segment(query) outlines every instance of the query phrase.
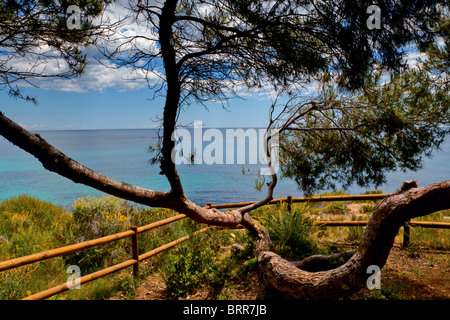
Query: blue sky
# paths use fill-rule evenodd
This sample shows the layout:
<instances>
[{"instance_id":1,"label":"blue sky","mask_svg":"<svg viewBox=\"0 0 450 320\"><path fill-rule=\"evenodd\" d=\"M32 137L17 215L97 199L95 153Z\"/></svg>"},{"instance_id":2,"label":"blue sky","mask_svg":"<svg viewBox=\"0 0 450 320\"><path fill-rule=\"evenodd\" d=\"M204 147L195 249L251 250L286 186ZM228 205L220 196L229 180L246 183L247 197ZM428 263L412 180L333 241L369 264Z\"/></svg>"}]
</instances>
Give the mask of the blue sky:
<instances>
[{"instance_id":1,"label":"blue sky","mask_svg":"<svg viewBox=\"0 0 450 320\"><path fill-rule=\"evenodd\" d=\"M126 129L151 128L159 125L152 120L163 117L164 98L148 99L154 96L145 78L152 84L156 83L162 70L155 70L155 74L146 74L141 70L133 72L124 68L106 68L105 65L113 65L97 54L96 49L88 48L86 52L88 56L88 64L83 75L75 79L51 79L31 80L38 88L27 85L20 88L24 94L37 98L38 105L18 99L16 100L8 96L8 89L0 90L0 111L13 120L31 131L40 130ZM269 96L271 89L266 87L264 92L253 91L248 92L242 87L238 89L244 99L233 99L225 111L219 103L209 103L207 111L203 106L193 104L181 114L178 125L186 125L195 121L202 121L205 127L215 128L224 127L266 127L268 123L269 109L272 102ZM118 47L127 36L144 35L149 39L155 37L152 31L131 20L114 36ZM117 5L110 6L106 13L114 21L126 16L127 12L126 6ZM41 67L50 73L57 73L65 63L54 59L50 59ZM18 68L26 70L34 62L32 57L24 57L13 61ZM150 52L157 49L156 42L137 40L136 44L144 47ZM39 50L51 50L40 46ZM313 84L309 91L314 91Z\"/></svg>"},{"instance_id":2,"label":"blue sky","mask_svg":"<svg viewBox=\"0 0 450 320\"><path fill-rule=\"evenodd\" d=\"M39 88L24 88L26 94L37 97L38 105L19 99L9 98L7 90L0 91L0 109L5 115L29 130L104 129L131 129L156 127L157 123L152 121L163 115L164 98L148 99L153 96L152 91L147 87L134 90L126 90L114 88L107 88L102 91L72 92ZM239 99L232 100L225 111L219 103L210 103L207 111L203 106L194 104L182 113L178 124L188 124L196 120L201 120L206 127L267 127L270 98L256 97L245 97L245 100Z\"/></svg>"},{"instance_id":3,"label":"blue sky","mask_svg":"<svg viewBox=\"0 0 450 320\"><path fill-rule=\"evenodd\" d=\"M94 48L87 48L88 64L83 75L75 79L30 79L38 88L25 84L19 85L23 94L37 98L38 105L9 97L7 88L0 88L0 111L17 123L30 130L101 129L151 128L158 125L152 119L161 118L163 114L164 98L149 100L154 95L146 83L155 84L158 80L162 70L155 70L155 74L146 74L141 70L133 72L125 68L115 68L113 63L108 61ZM203 121L205 127L266 127L271 100L267 98L267 94L242 92L245 100L236 99L231 102L227 112L219 103L209 103L207 112L203 106L194 104L181 114L178 124L185 125L197 120ZM132 18L116 33L112 36L116 42L105 43L105 46L120 45L128 37L139 35L154 39L155 36L150 29L137 23ZM36 71L43 70L49 74L53 74L64 71L65 62L53 58L45 61ZM123 1L119 1L108 7L106 14L113 22L126 16L129 11L125 5L119 5ZM35 63L35 57L19 57L12 62L18 70L27 70ZM150 52L158 49L155 41L135 42ZM39 52L51 52L52 48L41 46L35 49ZM105 64L114 67L105 68Z\"/></svg>"}]
</instances>

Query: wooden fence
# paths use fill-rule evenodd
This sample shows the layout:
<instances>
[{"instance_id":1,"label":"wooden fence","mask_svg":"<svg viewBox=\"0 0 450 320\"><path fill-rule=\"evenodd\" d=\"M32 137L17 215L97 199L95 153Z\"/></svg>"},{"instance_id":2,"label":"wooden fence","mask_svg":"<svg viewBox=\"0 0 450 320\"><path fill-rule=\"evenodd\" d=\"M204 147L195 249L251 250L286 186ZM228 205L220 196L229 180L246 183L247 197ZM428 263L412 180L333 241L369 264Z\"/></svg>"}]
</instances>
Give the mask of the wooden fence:
<instances>
[{"instance_id":1,"label":"wooden fence","mask_svg":"<svg viewBox=\"0 0 450 320\"><path fill-rule=\"evenodd\" d=\"M133 225L130 230L92 240L70 245L55 249L9 260L0 262L0 272L37 262L42 261L56 257L70 254L90 248L107 244L125 238L131 238L132 248L132 255L131 259L87 275L86 275L77 280L79 285L89 282L126 268L132 266L134 276L138 276L139 270L139 263L147 259L173 247L180 243L186 241L195 234L203 233L213 228L209 226L161 246L143 254L139 254L138 247L138 234L181 220L187 217L183 213L154 223L139 227ZM270 201L269 205L281 203L287 203L288 210L291 210L293 203L308 202L346 201L363 200L377 200L385 198L389 194L368 194L365 195L323 196L295 198L289 196L283 199L278 199ZM410 231L410 227L443 228L450 229L450 223L411 221L404 226L404 240L403 244L405 247L409 243ZM29 296L22 300L38 300L47 298L70 289L70 283L65 283ZM315 221L315 225L333 227L365 226L368 221ZM224 209L241 207L255 202L244 202L242 203L214 204L208 203L205 208L211 208Z\"/></svg>"}]
</instances>

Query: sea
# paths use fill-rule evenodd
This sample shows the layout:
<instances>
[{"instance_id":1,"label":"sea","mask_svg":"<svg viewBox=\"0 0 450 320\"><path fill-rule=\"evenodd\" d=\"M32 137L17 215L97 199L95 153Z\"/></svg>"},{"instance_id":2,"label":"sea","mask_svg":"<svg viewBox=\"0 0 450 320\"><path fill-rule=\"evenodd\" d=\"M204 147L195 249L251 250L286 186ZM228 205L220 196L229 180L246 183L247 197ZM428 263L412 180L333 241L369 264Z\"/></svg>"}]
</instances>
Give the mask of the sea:
<instances>
[{"instance_id":1,"label":"sea","mask_svg":"<svg viewBox=\"0 0 450 320\"><path fill-rule=\"evenodd\" d=\"M40 131L39 134L51 144L71 158L88 167L122 181L155 190L169 191L170 187L164 175L159 175L160 169L157 165L151 165L150 159L156 155L148 150L149 145L156 146L158 142L158 131L154 129L122 129L118 130L78 130ZM77 184L55 173L47 171L36 158L15 146L0 136L0 201L23 193L69 209L75 199L89 195L100 196L100 192L81 184ZM216 164L196 163L179 164L177 168L186 194L191 200L201 205L205 205L209 202L215 204L262 200L266 193L267 188L264 182L261 191L254 187L262 163L253 164L237 163L237 154L235 163ZM423 167L416 172L408 171L387 172L387 182L377 188L386 193L394 192L405 180L418 180L419 186L424 186L439 181L450 179L450 141L446 141L441 145L441 149L434 152L432 158L424 158ZM293 180L284 178L278 180L273 198L285 197L289 195L300 197L304 195ZM352 185L347 191L354 195L364 193L367 189ZM202 147L206 148L209 142L204 142ZM225 129L218 129L225 135ZM368 189L375 190L375 186Z\"/></svg>"}]
</instances>

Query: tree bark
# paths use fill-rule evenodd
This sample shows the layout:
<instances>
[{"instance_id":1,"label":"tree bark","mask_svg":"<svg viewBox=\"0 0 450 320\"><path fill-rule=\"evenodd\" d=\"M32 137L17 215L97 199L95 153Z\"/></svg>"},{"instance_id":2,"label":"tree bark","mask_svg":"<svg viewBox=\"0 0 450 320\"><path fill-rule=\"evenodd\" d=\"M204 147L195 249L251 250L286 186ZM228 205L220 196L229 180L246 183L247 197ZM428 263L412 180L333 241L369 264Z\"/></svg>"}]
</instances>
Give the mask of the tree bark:
<instances>
[{"instance_id":1,"label":"tree bark","mask_svg":"<svg viewBox=\"0 0 450 320\"><path fill-rule=\"evenodd\" d=\"M145 205L169 208L185 214L196 222L220 226L235 227L241 224L249 230L255 240L256 251L261 268L269 284L279 291L299 299L330 299L348 296L364 287L368 277L367 268L374 264L381 269L385 263L398 230L407 221L413 218L450 208L450 180L436 183L425 187L399 191L386 198L377 205L369 221L357 252L344 265L331 270L316 272L309 272L298 268L293 264L270 251L271 241L267 230L254 221L248 213L242 213L239 209L225 212L221 212L214 208L202 208L182 195L171 192L156 191L135 186L111 178L86 167L71 159L49 144L37 134L31 134L0 113L0 134L10 141L39 159L46 169L57 173L77 183L82 183L107 193Z\"/></svg>"},{"instance_id":2,"label":"tree bark","mask_svg":"<svg viewBox=\"0 0 450 320\"><path fill-rule=\"evenodd\" d=\"M299 261L291 261L290 263L300 269L307 271L319 271L328 270L332 268L333 263L339 259L349 259L355 252L355 250L347 250L347 251L335 253L330 255L313 255Z\"/></svg>"},{"instance_id":3,"label":"tree bark","mask_svg":"<svg viewBox=\"0 0 450 320\"><path fill-rule=\"evenodd\" d=\"M32 134L27 131L1 113L0 114L0 134L12 143L34 156L42 163L45 169L59 174L71 180L76 183L81 183L109 194L145 205L152 206L158 206L166 202L171 202L173 199L169 192L156 191L135 186L112 178L84 166L69 157L51 145L37 134Z\"/></svg>"},{"instance_id":4,"label":"tree bark","mask_svg":"<svg viewBox=\"0 0 450 320\"><path fill-rule=\"evenodd\" d=\"M220 226L235 227L243 221L243 214L237 210L222 212L214 208L206 209L192 202L182 193L178 190L172 190L167 192L148 189L126 183L107 176L82 165L69 157L51 145L44 139L37 134L32 134L2 114L0 112L0 135L4 137L12 143L29 153L38 159L46 169L67 178L76 183L80 183L91 187L103 192L147 206L167 208L185 214L190 218L197 222Z\"/></svg>"},{"instance_id":5,"label":"tree bark","mask_svg":"<svg viewBox=\"0 0 450 320\"><path fill-rule=\"evenodd\" d=\"M163 120L163 135L161 168L162 172L167 178L171 186L172 191L180 197L184 196L183 188L172 157L172 153L175 143L171 136L175 130L179 108L179 103L181 94L181 90L179 78L179 72L176 61L176 53L172 44L173 38L172 26L175 21L175 13L178 0L169 0L164 3L161 12L159 30L159 42L161 46L161 50L166 76L166 81L167 89Z\"/></svg>"},{"instance_id":6,"label":"tree bark","mask_svg":"<svg viewBox=\"0 0 450 320\"><path fill-rule=\"evenodd\" d=\"M450 207L450 181L441 182L422 188L415 188L398 193L384 199L375 209L368 224L357 252L344 264L335 269L317 272L309 272L298 268L293 264L270 251L271 241L267 230L251 219L248 212L270 201L277 180L274 173L266 198L259 202L239 209L223 212L213 208L203 208L189 200L185 194L172 157L174 146L172 137L177 121L181 92L180 69L183 61L177 61L176 51L173 45L173 25L176 21L177 0L166 0L163 5L159 19L159 40L166 78L167 91L163 123L164 128L163 137L161 170L170 183L171 190L167 192L156 191L139 187L122 182L83 166L49 144L37 134L31 134L0 113L0 134L13 143L37 158L46 169L57 173L77 183L81 183L112 195L148 206L168 208L184 214L197 222L220 226L235 227L241 224L249 230L255 240L256 253L262 270L269 284L279 291L300 299L328 299L348 296L365 286L368 275L367 266L376 265L381 268L385 263L398 229L409 219L427 214ZM312 261L329 259L316 257L308 260Z\"/></svg>"},{"instance_id":7,"label":"tree bark","mask_svg":"<svg viewBox=\"0 0 450 320\"><path fill-rule=\"evenodd\" d=\"M375 265L381 269L385 264L399 228L409 219L430 214L437 211L450 208L450 180L419 188L414 188L385 198L377 205L367 225L361 242L356 253L344 264L332 270L316 272L310 272L299 269L294 265L273 252L259 250L258 257L261 269L268 283L277 290L298 299L332 299L346 297L365 287L368 278L371 274L367 273L368 266Z\"/></svg>"}]
</instances>

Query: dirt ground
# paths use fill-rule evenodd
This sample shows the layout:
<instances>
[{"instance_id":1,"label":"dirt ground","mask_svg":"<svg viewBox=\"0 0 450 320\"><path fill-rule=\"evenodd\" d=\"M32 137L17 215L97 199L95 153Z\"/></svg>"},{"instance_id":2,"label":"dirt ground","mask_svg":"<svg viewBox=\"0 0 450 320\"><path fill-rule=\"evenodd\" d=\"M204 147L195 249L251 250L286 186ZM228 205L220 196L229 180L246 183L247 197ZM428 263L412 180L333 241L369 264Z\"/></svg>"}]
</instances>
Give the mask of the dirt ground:
<instances>
[{"instance_id":1,"label":"dirt ground","mask_svg":"<svg viewBox=\"0 0 450 320\"><path fill-rule=\"evenodd\" d=\"M234 285L233 289L227 288L226 297L227 300L257 300L262 298L265 291L264 287L258 276L256 274L252 274L248 280L244 283ZM154 273L145 280L139 288L135 297L135 300L164 300L168 299L168 296L165 285L159 273ZM184 298L187 300L220 300L216 297L221 294L217 292L211 287L204 286L191 295ZM252 286L248 286L248 282L253 282Z\"/></svg>"},{"instance_id":2,"label":"dirt ground","mask_svg":"<svg viewBox=\"0 0 450 320\"><path fill-rule=\"evenodd\" d=\"M354 300L381 299L424 300L450 300L450 251L410 248L403 249L397 242L392 249L385 265L381 271L381 289L370 290L366 288L352 295L347 299ZM208 286L200 287L196 292L185 298L189 300L216 300L220 299L233 300L252 300L278 298L268 291L257 273L251 273L240 283L231 283L224 287L220 293ZM145 279L136 291L135 300L165 300L169 298L164 282L160 274L156 272ZM359 212L361 204L349 204L349 211L346 215L320 214L320 220L334 220L340 217L350 221L350 217L368 216ZM338 244L346 250L356 248L356 245L347 243ZM114 298L120 299L120 295Z\"/></svg>"},{"instance_id":3,"label":"dirt ground","mask_svg":"<svg viewBox=\"0 0 450 320\"><path fill-rule=\"evenodd\" d=\"M420 300L446 300L450 299L450 251L428 250L424 250L416 251L394 247L391 251L386 264L381 271L381 290L374 290L364 289L350 297L352 299L358 299L379 298L382 293L384 298L395 299Z\"/></svg>"},{"instance_id":4,"label":"dirt ground","mask_svg":"<svg viewBox=\"0 0 450 320\"><path fill-rule=\"evenodd\" d=\"M349 300L386 299L427 300L445 300L450 299L450 252L446 251L428 250L415 251L396 246L392 249L387 262L381 271L381 290L370 290L366 288L351 296ZM262 282L258 275L254 273L241 283L236 283L223 289L225 291L218 293L208 286L201 287L197 292L185 298L189 300L206 300L217 299L240 300L255 300L263 298L269 298ZM164 300L168 299L166 288L160 274L154 273L144 280L136 293L135 300Z\"/></svg>"}]
</instances>

